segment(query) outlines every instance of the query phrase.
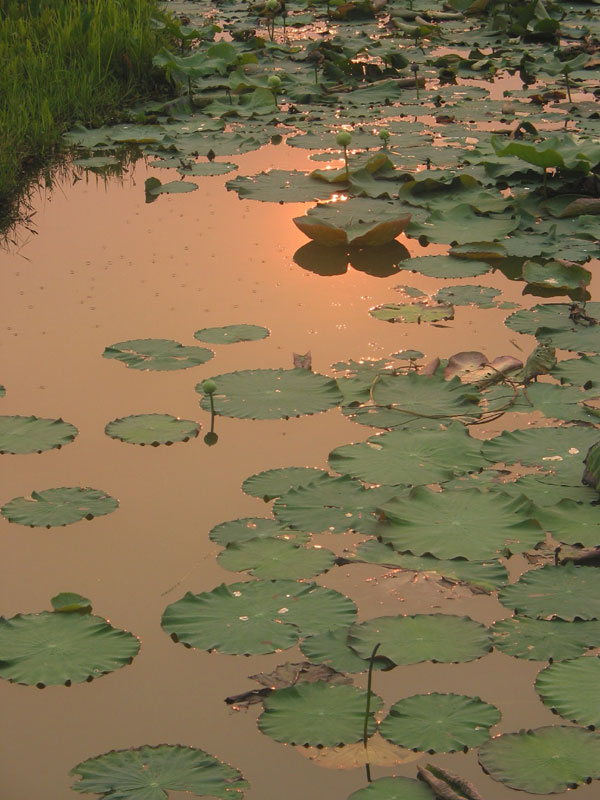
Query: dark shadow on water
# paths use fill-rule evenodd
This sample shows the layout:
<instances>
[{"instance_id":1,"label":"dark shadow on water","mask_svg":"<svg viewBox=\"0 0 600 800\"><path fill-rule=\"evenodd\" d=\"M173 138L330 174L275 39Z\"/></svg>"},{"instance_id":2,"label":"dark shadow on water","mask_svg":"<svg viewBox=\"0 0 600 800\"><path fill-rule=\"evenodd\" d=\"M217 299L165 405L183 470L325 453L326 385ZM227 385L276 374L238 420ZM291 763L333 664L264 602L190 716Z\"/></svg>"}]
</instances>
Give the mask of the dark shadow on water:
<instances>
[{"instance_id":1,"label":"dark shadow on water","mask_svg":"<svg viewBox=\"0 0 600 800\"><path fill-rule=\"evenodd\" d=\"M376 247L357 248L340 246L336 247L327 247L314 242L310 242L298 249L294 255L294 260L297 265L306 270L322 276L342 275L348 271L348 264L357 270L376 277L388 277L400 271L401 267L400 261L410 257L409 251L396 240L387 244Z\"/></svg>"}]
</instances>

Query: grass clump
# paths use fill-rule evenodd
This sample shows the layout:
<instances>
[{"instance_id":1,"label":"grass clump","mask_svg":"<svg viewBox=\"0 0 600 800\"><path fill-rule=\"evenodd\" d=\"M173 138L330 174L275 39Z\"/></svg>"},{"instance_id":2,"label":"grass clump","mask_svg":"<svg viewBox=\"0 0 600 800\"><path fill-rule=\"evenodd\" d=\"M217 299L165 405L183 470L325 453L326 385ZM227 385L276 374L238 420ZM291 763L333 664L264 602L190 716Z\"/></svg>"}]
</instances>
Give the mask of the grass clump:
<instances>
[{"instance_id":1,"label":"grass clump","mask_svg":"<svg viewBox=\"0 0 600 800\"><path fill-rule=\"evenodd\" d=\"M118 119L125 105L141 97L152 95L165 88L164 76L152 64L153 55L167 42L171 25L155 0L0 0L0 228L6 227L17 215L20 199L27 197L28 189L42 168L47 166L60 151L60 137L76 120L92 126Z\"/></svg>"}]
</instances>

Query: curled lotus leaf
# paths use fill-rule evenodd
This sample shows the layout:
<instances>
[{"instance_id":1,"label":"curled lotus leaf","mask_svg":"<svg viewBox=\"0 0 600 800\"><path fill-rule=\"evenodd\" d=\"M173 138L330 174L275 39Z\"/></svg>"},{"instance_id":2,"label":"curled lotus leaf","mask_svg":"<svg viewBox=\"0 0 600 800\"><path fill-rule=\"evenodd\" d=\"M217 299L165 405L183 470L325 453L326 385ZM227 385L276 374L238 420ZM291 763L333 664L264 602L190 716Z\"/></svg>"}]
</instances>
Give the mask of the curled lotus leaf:
<instances>
[{"instance_id":1,"label":"curled lotus leaf","mask_svg":"<svg viewBox=\"0 0 600 800\"><path fill-rule=\"evenodd\" d=\"M197 423L189 420L185 420L166 414L142 414L134 415L114 420L106 425L105 432L109 437L132 444L157 446L163 444L169 445L175 442L185 442L197 436L201 426Z\"/></svg>"},{"instance_id":2,"label":"curled lotus leaf","mask_svg":"<svg viewBox=\"0 0 600 800\"><path fill-rule=\"evenodd\" d=\"M515 617L497 621L492 627L494 647L508 655L522 659L542 661L561 661L579 656L588 649L600 647L600 620L584 621L567 621L559 619L546 620L534 619L522 616Z\"/></svg>"},{"instance_id":3,"label":"curled lotus leaf","mask_svg":"<svg viewBox=\"0 0 600 800\"><path fill-rule=\"evenodd\" d=\"M90 519L113 512L118 506L118 501L101 490L89 488L73 487L61 487L32 492L30 497L16 497L1 508L1 513L8 521L33 527L48 527L63 526L84 519Z\"/></svg>"},{"instance_id":4,"label":"curled lotus leaf","mask_svg":"<svg viewBox=\"0 0 600 800\"><path fill-rule=\"evenodd\" d=\"M0 454L8 453L13 454L40 453L47 450L58 448L73 441L77 435L78 431L76 427L60 419L46 419L33 416L0 416Z\"/></svg>"},{"instance_id":5,"label":"curled lotus leaf","mask_svg":"<svg viewBox=\"0 0 600 800\"><path fill-rule=\"evenodd\" d=\"M269 334L269 330L263 326L251 324L236 324L224 326L199 329L194 334L194 338L200 341L215 344L225 344L260 340L266 338Z\"/></svg>"},{"instance_id":6,"label":"curled lotus leaf","mask_svg":"<svg viewBox=\"0 0 600 800\"><path fill-rule=\"evenodd\" d=\"M131 369L148 370L179 370L205 363L213 357L214 353L206 348L191 346L184 346L174 340L158 339L137 339L118 342L105 348L103 357L120 361L127 367Z\"/></svg>"},{"instance_id":7,"label":"curled lotus leaf","mask_svg":"<svg viewBox=\"0 0 600 800\"><path fill-rule=\"evenodd\" d=\"M539 673L535 683L535 688L543 703L555 713L572 722L595 729L600 725L600 695L598 688L600 677L600 658L596 656L582 656L571 660L554 663Z\"/></svg>"},{"instance_id":8,"label":"curled lotus leaf","mask_svg":"<svg viewBox=\"0 0 600 800\"><path fill-rule=\"evenodd\" d=\"M305 216L294 218L295 225L311 239L326 246L351 245L362 247L382 245L392 241L406 228L411 218L410 209L397 204L363 198L353 198L346 201L321 205L309 210Z\"/></svg>"}]
</instances>

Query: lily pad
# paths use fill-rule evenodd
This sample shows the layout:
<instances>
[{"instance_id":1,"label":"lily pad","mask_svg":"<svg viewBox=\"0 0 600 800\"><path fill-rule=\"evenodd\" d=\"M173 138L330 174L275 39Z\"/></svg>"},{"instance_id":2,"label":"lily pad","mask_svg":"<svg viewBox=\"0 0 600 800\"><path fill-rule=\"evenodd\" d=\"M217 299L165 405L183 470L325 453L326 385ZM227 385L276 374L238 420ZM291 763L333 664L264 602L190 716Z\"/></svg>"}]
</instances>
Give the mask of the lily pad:
<instances>
[{"instance_id":1,"label":"lily pad","mask_svg":"<svg viewBox=\"0 0 600 800\"><path fill-rule=\"evenodd\" d=\"M492 778L512 788L538 794L557 793L571 789L588 780L600 777L600 737L582 728L559 726L551 726L501 735L482 745L479 752L479 763Z\"/></svg>"},{"instance_id":2,"label":"lily pad","mask_svg":"<svg viewBox=\"0 0 600 800\"><path fill-rule=\"evenodd\" d=\"M588 547L600 547L600 516L598 507L587 503L580 503L570 499L564 499L555 505L539 510L536 515L536 519L544 529L548 531L555 540L563 543Z\"/></svg>"},{"instance_id":3,"label":"lily pad","mask_svg":"<svg viewBox=\"0 0 600 800\"><path fill-rule=\"evenodd\" d=\"M348 800L434 800L434 793L421 781L405 777L383 777L372 782L368 786L358 790L348 797Z\"/></svg>"},{"instance_id":4,"label":"lily pad","mask_svg":"<svg viewBox=\"0 0 600 800\"><path fill-rule=\"evenodd\" d=\"M559 619L542 620L516 616L511 618L497 621L492 627L494 647L511 656L524 659L542 661L560 661L577 657L588 649L600 647L600 622L596 620L586 621L578 620L571 622Z\"/></svg>"},{"instance_id":5,"label":"lily pad","mask_svg":"<svg viewBox=\"0 0 600 800\"><path fill-rule=\"evenodd\" d=\"M294 218L295 225L311 239L326 246L353 245L358 247L383 245L395 239L407 226L411 217L410 209L391 203L363 198L353 198L347 201L319 205L308 211L306 216Z\"/></svg>"},{"instance_id":6,"label":"lily pad","mask_svg":"<svg viewBox=\"0 0 600 800\"><path fill-rule=\"evenodd\" d=\"M528 466L536 466L548 470L554 469L567 461L576 461L582 472L584 455L597 437L597 431L578 426L553 426L555 427L532 428L505 432L484 442L482 446L482 455L493 463L502 462L506 464L519 463Z\"/></svg>"},{"instance_id":7,"label":"lily pad","mask_svg":"<svg viewBox=\"0 0 600 800\"><path fill-rule=\"evenodd\" d=\"M345 628L305 637L301 642L300 649L312 664L324 664L340 672L347 673L357 673L364 672L369 669L370 659L364 659L359 656L348 646L347 639L348 632ZM389 669L393 664L386 659L375 658L374 663L374 669Z\"/></svg>"},{"instance_id":8,"label":"lily pad","mask_svg":"<svg viewBox=\"0 0 600 800\"><path fill-rule=\"evenodd\" d=\"M292 579L309 578L329 570L335 564L335 556L330 550L319 547L303 547L293 542L275 538L262 538L240 543L231 544L217 556L217 561L225 569L236 572L245 571L258 578L271 579Z\"/></svg>"},{"instance_id":9,"label":"lily pad","mask_svg":"<svg viewBox=\"0 0 600 800\"><path fill-rule=\"evenodd\" d=\"M333 187L314 178L309 173L292 170L278 170L274 169L255 176L240 176L227 182L226 186L228 190L235 191L242 200L247 198L267 202L310 202L322 199L329 199L334 191Z\"/></svg>"},{"instance_id":10,"label":"lily pad","mask_svg":"<svg viewBox=\"0 0 600 800\"><path fill-rule=\"evenodd\" d=\"M600 338L597 325L600 318L600 302L591 302L586 304L585 313L586 320L577 309L568 304L549 304L537 305L529 309L518 311L511 315L505 320L505 324L511 329L521 333L535 334L541 341L550 340L553 346L563 349L593 353L600 352Z\"/></svg>"},{"instance_id":11,"label":"lily pad","mask_svg":"<svg viewBox=\"0 0 600 800\"><path fill-rule=\"evenodd\" d=\"M266 338L269 334L269 330L263 326L248 324L238 324L219 327L205 328L197 330L193 336L200 341L216 344L225 344L260 340Z\"/></svg>"},{"instance_id":12,"label":"lily pad","mask_svg":"<svg viewBox=\"0 0 600 800\"><path fill-rule=\"evenodd\" d=\"M549 261L544 264L531 260L523 264L523 278L526 283L536 286L567 292L573 291L589 285L592 276L590 272L582 267L575 264L571 265L566 265L556 261Z\"/></svg>"},{"instance_id":13,"label":"lily pad","mask_svg":"<svg viewBox=\"0 0 600 800\"><path fill-rule=\"evenodd\" d=\"M489 308L494 306L495 299L501 292L496 288L473 285L458 285L442 288L434 295L434 299L440 303L450 303L456 306L473 305L483 308Z\"/></svg>"},{"instance_id":14,"label":"lily pad","mask_svg":"<svg viewBox=\"0 0 600 800\"><path fill-rule=\"evenodd\" d=\"M304 683L284 689L274 691L264 702L265 709L258 721L259 730L277 741L301 745L332 746L359 741L362 737L365 720L365 707L367 695L365 691L353 686L331 684L327 682L320 681L313 683ZM372 713L381 706L381 699L372 694L367 731L372 734L377 727Z\"/></svg>"},{"instance_id":15,"label":"lily pad","mask_svg":"<svg viewBox=\"0 0 600 800\"><path fill-rule=\"evenodd\" d=\"M370 315L377 319L388 322L397 323L410 323L435 322L454 318L454 306L447 304L431 304L416 302L417 303L399 304L386 304L374 307L369 310Z\"/></svg>"},{"instance_id":16,"label":"lily pad","mask_svg":"<svg viewBox=\"0 0 600 800\"><path fill-rule=\"evenodd\" d=\"M118 506L118 501L101 490L89 488L73 487L61 487L32 492L30 497L16 497L0 509L1 513L8 521L33 527L53 527L71 524L83 519L90 519L113 512Z\"/></svg>"},{"instance_id":17,"label":"lily pad","mask_svg":"<svg viewBox=\"0 0 600 800\"><path fill-rule=\"evenodd\" d=\"M77 792L98 794L105 798L120 798L124 800L167 800L167 791L189 792L192 796L240 800L249 785L238 770L199 749L180 745L161 744L157 746L144 746L134 749L114 751L88 759L72 769L70 774L79 776L79 780L71 787Z\"/></svg>"},{"instance_id":18,"label":"lily pad","mask_svg":"<svg viewBox=\"0 0 600 800\"><path fill-rule=\"evenodd\" d=\"M59 448L73 441L77 435L78 431L76 427L60 419L47 419L30 416L0 416L0 454L9 453L13 454L38 453L55 448Z\"/></svg>"},{"instance_id":19,"label":"lily pad","mask_svg":"<svg viewBox=\"0 0 600 800\"><path fill-rule=\"evenodd\" d=\"M242 490L247 494L262 499L267 502L284 494L291 489L307 485L327 476L327 472L321 469L306 467L291 467L263 471L247 478L242 485Z\"/></svg>"},{"instance_id":20,"label":"lily pad","mask_svg":"<svg viewBox=\"0 0 600 800\"><path fill-rule=\"evenodd\" d=\"M307 542L310 538L310 534L301 531L291 530L272 518L249 517L223 522L212 528L209 534L210 540L224 547L234 544L240 544L258 538L279 538L291 540L298 542Z\"/></svg>"},{"instance_id":21,"label":"lily pad","mask_svg":"<svg viewBox=\"0 0 600 800\"><path fill-rule=\"evenodd\" d=\"M240 371L214 376L217 389L214 395L215 412L220 415L244 419L281 419L316 413L327 410L340 404L343 398L334 380L305 369L258 369ZM200 401L203 408L210 411L210 399L206 396ZM202 384L197 384L196 391L203 392Z\"/></svg>"},{"instance_id":22,"label":"lily pad","mask_svg":"<svg viewBox=\"0 0 600 800\"><path fill-rule=\"evenodd\" d=\"M582 356L561 361L551 370L551 374L562 382L588 388L598 388L600 385L600 355L591 355L593 356L582 355Z\"/></svg>"},{"instance_id":23,"label":"lily pad","mask_svg":"<svg viewBox=\"0 0 600 800\"><path fill-rule=\"evenodd\" d=\"M600 726L600 695L598 688L600 677L600 658L592 656L582 656L568 661L551 665L539 673L535 683L535 688L543 703L564 718L577 724L596 728Z\"/></svg>"},{"instance_id":24,"label":"lily pad","mask_svg":"<svg viewBox=\"0 0 600 800\"><path fill-rule=\"evenodd\" d=\"M205 161L207 162L194 162L190 164L184 162L184 165L179 167L177 171L182 175L201 176L207 177L212 176L217 176L230 173L238 168L236 164L228 162ZM160 164L154 163L150 166L160 166Z\"/></svg>"},{"instance_id":25,"label":"lily pad","mask_svg":"<svg viewBox=\"0 0 600 800\"><path fill-rule=\"evenodd\" d=\"M491 266L485 262L471 259L454 257L450 255L438 255L434 256L422 256L406 259L403 263L403 268L414 271L429 277L444 278L449 279L454 278L473 277L487 273L491 270Z\"/></svg>"},{"instance_id":26,"label":"lily pad","mask_svg":"<svg viewBox=\"0 0 600 800\"><path fill-rule=\"evenodd\" d=\"M112 438L132 444L157 446L163 444L169 445L175 442L185 442L198 436L200 424L189 420L185 420L166 414L140 414L117 419L107 424L105 428L105 433Z\"/></svg>"},{"instance_id":27,"label":"lily pad","mask_svg":"<svg viewBox=\"0 0 600 800\"><path fill-rule=\"evenodd\" d=\"M501 715L496 706L483 702L480 698L454 694L442 694L434 692L429 694L415 695L401 700L392 705L389 715L380 723L380 734L397 745L421 751L438 752L449 752L479 746L490 737L489 728L500 720Z\"/></svg>"},{"instance_id":28,"label":"lily pad","mask_svg":"<svg viewBox=\"0 0 600 800\"><path fill-rule=\"evenodd\" d=\"M146 194L154 197L161 194L171 194L188 193L198 189L198 185L194 183L189 183L182 180L163 183L159 180L155 178L148 178L145 183Z\"/></svg>"},{"instance_id":29,"label":"lily pad","mask_svg":"<svg viewBox=\"0 0 600 800\"><path fill-rule=\"evenodd\" d=\"M191 346L184 346L174 340L158 339L138 339L119 342L107 347L103 353L103 357L119 360L131 369L150 370L175 370L188 368L205 363L213 357L214 353L206 348Z\"/></svg>"},{"instance_id":30,"label":"lily pad","mask_svg":"<svg viewBox=\"0 0 600 800\"><path fill-rule=\"evenodd\" d=\"M162 627L176 640L194 648L233 654L262 654L292 647L300 636L348 626L356 617L356 607L350 599L335 591L322 588L313 583L300 583L289 580L255 581L228 585L222 584L211 591L195 595L189 592L180 600L167 607L162 618Z\"/></svg>"}]
</instances>

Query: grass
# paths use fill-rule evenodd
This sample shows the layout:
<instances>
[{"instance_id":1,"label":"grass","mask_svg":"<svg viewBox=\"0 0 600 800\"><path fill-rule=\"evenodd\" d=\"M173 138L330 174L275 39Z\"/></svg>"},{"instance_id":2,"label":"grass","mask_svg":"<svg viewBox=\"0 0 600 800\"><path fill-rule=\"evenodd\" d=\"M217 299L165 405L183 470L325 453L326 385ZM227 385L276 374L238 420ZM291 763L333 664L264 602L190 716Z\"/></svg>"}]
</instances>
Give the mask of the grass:
<instances>
[{"instance_id":1,"label":"grass","mask_svg":"<svg viewBox=\"0 0 600 800\"><path fill-rule=\"evenodd\" d=\"M61 153L61 136L76 120L92 126L121 119L123 108L134 100L166 91L165 78L152 65L152 58L167 41L169 26L155 24L168 19L156 0L0 0L0 229L7 227L26 212L27 198L39 176L54 162Z\"/></svg>"}]
</instances>

